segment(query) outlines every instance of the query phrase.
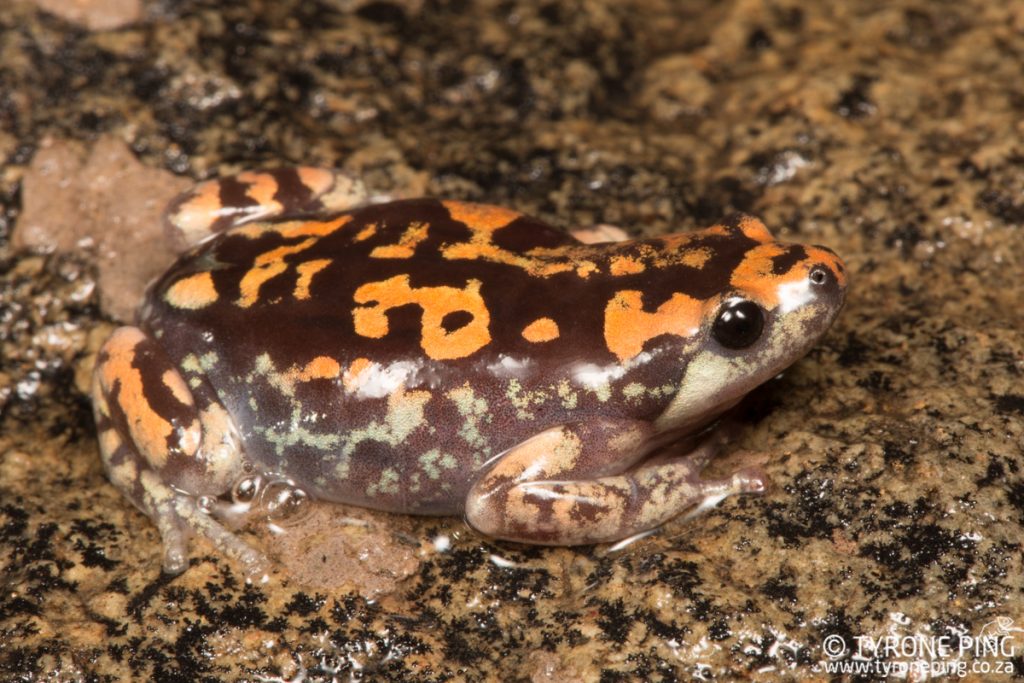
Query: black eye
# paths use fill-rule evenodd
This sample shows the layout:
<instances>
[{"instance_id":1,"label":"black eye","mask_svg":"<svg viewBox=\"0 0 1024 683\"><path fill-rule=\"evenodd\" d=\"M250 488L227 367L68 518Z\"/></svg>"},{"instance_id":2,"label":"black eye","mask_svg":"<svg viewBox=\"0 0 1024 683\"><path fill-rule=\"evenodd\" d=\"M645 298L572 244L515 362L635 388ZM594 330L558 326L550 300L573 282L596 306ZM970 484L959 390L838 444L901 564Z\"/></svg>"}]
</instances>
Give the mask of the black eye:
<instances>
[{"instance_id":1,"label":"black eye","mask_svg":"<svg viewBox=\"0 0 1024 683\"><path fill-rule=\"evenodd\" d=\"M759 339L764 325L764 318L761 308L752 301L740 299L734 299L726 302L720 310L712 328L712 335L723 346L730 349L743 349L749 347Z\"/></svg>"},{"instance_id":2,"label":"black eye","mask_svg":"<svg viewBox=\"0 0 1024 683\"><path fill-rule=\"evenodd\" d=\"M812 284L820 286L826 284L830 277L828 272L823 266L816 266L809 272L809 278Z\"/></svg>"}]
</instances>

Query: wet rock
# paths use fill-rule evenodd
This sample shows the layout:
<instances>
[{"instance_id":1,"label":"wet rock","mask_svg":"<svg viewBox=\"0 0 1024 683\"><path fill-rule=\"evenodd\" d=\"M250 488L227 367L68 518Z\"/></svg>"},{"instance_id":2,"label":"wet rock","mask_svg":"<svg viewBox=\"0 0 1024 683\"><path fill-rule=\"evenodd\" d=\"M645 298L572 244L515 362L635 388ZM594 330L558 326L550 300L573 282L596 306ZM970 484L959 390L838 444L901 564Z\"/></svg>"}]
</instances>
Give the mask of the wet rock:
<instances>
[{"instance_id":1,"label":"wet rock","mask_svg":"<svg viewBox=\"0 0 1024 683\"><path fill-rule=\"evenodd\" d=\"M814 3L630 1L425 3L419 2L189 2L156 2L151 23L106 33L83 32L21 1L0 15L0 138L0 679L351 679L411 681L448 679L647 680L827 677L827 637L1014 635L1023 621L1024 443L1024 235L1020 221L1022 102L1019 92L1024 13L1010 3ZM286 544L254 534L286 566L265 585L246 585L236 566L205 547L180 577L161 576L158 531L104 479L85 395L89 356L115 317L128 316L162 249L156 243L162 202L192 180L248 168L299 163L343 166L368 177L375 191L403 196L423 193L512 205L567 228L615 223L632 235L695 228L736 209L757 213L781 237L830 245L853 270L847 310L812 354L739 406L726 459L760 464L774 481L766 496L735 499L624 548L534 548L487 541L457 520L365 515L353 526L335 509ZM124 281L111 280L113 269L138 270ZM93 268L99 268L104 308L100 309Z\"/></svg>"},{"instance_id":2,"label":"wet rock","mask_svg":"<svg viewBox=\"0 0 1024 683\"><path fill-rule=\"evenodd\" d=\"M64 0L32 0L39 8L63 19L93 31L100 31L116 29L139 21L143 15L141 2L137 0L75 0L71 2Z\"/></svg>"},{"instance_id":3,"label":"wet rock","mask_svg":"<svg viewBox=\"0 0 1024 683\"><path fill-rule=\"evenodd\" d=\"M169 200L191 184L188 180L140 164L127 146L115 137L103 137L86 150L83 145L67 141L45 140L37 152L22 181L22 213L11 241L16 248L27 247L66 252L93 251L98 269L101 303L105 311L119 320L130 321L147 283L173 262L174 254L165 238L162 220L163 209Z\"/></svg>"}]
</instances>

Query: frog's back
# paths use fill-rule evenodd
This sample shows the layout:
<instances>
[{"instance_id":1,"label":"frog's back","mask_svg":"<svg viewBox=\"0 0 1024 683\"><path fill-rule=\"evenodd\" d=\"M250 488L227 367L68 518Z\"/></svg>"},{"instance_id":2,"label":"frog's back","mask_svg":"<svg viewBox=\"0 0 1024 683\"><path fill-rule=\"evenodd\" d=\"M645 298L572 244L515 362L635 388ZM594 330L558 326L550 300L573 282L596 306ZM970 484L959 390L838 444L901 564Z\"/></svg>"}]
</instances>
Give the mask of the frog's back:
<instances>
[{"instance_id":1,"label":"frog's back","mask_svg":"<svg viewBox=\"0 0 1024 683\"><path fill-rule=\"evenodd\" d=\"M154 285L140 318L182 367L201 368L234 418L252 457L299 476L322 495L335 495L340 483L353 482L339 497L369 506L444 512L459 493L441 488L469 483L484 461L551 425L608 414L651 419L664 408L684 366L678 354L667 362L649 362L660 352L636 321L670 305L680 285L691 279L694 297L707 297L727 287L730 265L743 257L735 236L705 236L721 264L705 269L706 246L635 242L618 245L583 245L551 226L504 208L456 202L409 199L313 220L244 225L218 236L186 255ZM699 308L672 312L674 333L701 323ZM414 461L420 468L412 477L396 473ZM627 393L631 400L608 400L612 391ZM656 266L664 272L653 279L645 270ZM396 494L416 504L394 503Z\"/></svg>"},{"instance_id":2,"label":"frog's back","mask_svg":"<svg viewBox=\"0 0 1024 683\"><path fill-rule=\"evenodd\" d=\"M535 219L498 207L422 199L376 205L325 219L245 225L214 238L181 258L153 288L141 317L144 324L181 337L168 343L193 350L200 337L215 331L231 336L230 344L217 344L226 354L243 359L269 352L278 368L308 363L311 350L330 355L340 363L365 358L382 363L416 359L445 373L506 359L544 356L564 347L576 358L608 355L600 335L603 303L585 294L598 268L586 252L594 249ZM553 318L572 312L572 317L559 326ZM598 308L592 315L586 309L591 302Z\"/></svg>"}]
</instances>

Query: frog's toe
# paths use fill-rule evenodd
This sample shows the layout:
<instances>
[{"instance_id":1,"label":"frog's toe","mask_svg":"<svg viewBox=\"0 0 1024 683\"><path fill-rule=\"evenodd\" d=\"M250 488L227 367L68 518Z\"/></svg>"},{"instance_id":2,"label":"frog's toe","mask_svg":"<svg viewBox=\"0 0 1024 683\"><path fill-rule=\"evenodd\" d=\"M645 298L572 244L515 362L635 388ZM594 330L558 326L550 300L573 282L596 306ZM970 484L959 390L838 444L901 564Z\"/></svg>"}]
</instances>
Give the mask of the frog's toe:
<instances>
[{"instance_id":1,"label":"frog's toe","mask_svg":"<svg viewBox=\"0 0 1024 683\"><path fill-rule=\"evenodd\" d=\"M195 497L191 495L176 493L174 503L175 514L193 535L204 537L212 543L217 550L240 563L248 580L257 581L264 580L268 572L269 563L264 554L260 552L224 526L199 506ZM183 535L184 544L179 544L174 535L170 537L164 535L164 570L170 573L175 573L170 567L172 559L182 557L179 573L187 567L187 539Z\"/></svg>"},{"instance_id":2,"label":"frog's toe","mask_svg":"<svg viewBox=\"0 0 1024 683\"><path fill-rule=\"evenodd\" d=\"M751 466L739 470L733 473L731 477L731 487L733 492L738 493L745 493L762 494L766 492L769 487L771 482L766 472L759 467Z\"/></svg>"},{"instance_id":3,"label":"frog's toe","mask_svg":"<svg viewBox=\"0 0 1024 683\"><path fill-rule=\"evenodd\" d=\"M162 509L158 509L152 516L160 534L163 546L163 555L162 568L165 573L175 575L182 573L188 566L188 552L189 536L185 531L180 519L169 505Z\"/></svg>"},{"instance_id":4,"label":"frog's toe","mask_svg":"<svg viewBox=\"0 0 1024 683\"><path fill-rule=\"evenodd\" d=\"M140 480L142 494L137 500L141 509L152 518L161 535L163 547L162 569L167 574L178 575L188 568L191 542L194 537L207 538L217 550L241 563L247 579L258 580L266 575L268 563L264 555L226 528L209 513L201 507L196 496L175 490L164 483L152 472L144 472Z\"/></svg>"},{"instance_id":5,"label":"frog's toe","mask_svg":"<svg viewBox=\"0 0 1024 683\"><path fill-rule=\"evenodd\" d=\"M727 478L717 479L701 479L696 482L698 496L706 498L717 498L721 499L731 495L751 493L756 494L764 493L768 488L770 481L767 475L760 467L750 466L736 471Z\"/></svg>"},{"instance_id":6,"label":"frog's toe","mask_svg":"<svg viewBox=\"0 0 1024 683\"><path fill-rule=\"evenodd\" d=\"M188 558L187 549L172 543L165 542L162 569L164 573L172 575L177 575L183 572L188 566Z\"/></svg>"}]
</instances>

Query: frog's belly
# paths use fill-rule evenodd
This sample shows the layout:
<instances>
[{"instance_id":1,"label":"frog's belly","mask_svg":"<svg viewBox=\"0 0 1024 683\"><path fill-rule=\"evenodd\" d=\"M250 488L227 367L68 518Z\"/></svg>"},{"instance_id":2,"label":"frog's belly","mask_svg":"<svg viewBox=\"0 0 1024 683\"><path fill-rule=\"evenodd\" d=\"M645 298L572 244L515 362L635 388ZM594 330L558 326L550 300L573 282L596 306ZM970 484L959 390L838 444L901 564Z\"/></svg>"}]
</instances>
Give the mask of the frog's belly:
<instances>
[{"instance_id":1,"label":"frog's belly","mask_svg":"<svg viewBox=\"0 0 1024 683\"><path fill-rule=\"evenodd\" d=\"M362 442L350 453L343 448L331 453L299 448L289 449L283 459L271 458L271 464L263 463L268 472L282 472L316 499L356 505L385 511L429 515L448 515L461 513L466 495L476 476L474 469L466 464L472 461L464 454L452 454L440 445L430 448L408 449L375 442Z\"/></svg>"}]
</instances>

